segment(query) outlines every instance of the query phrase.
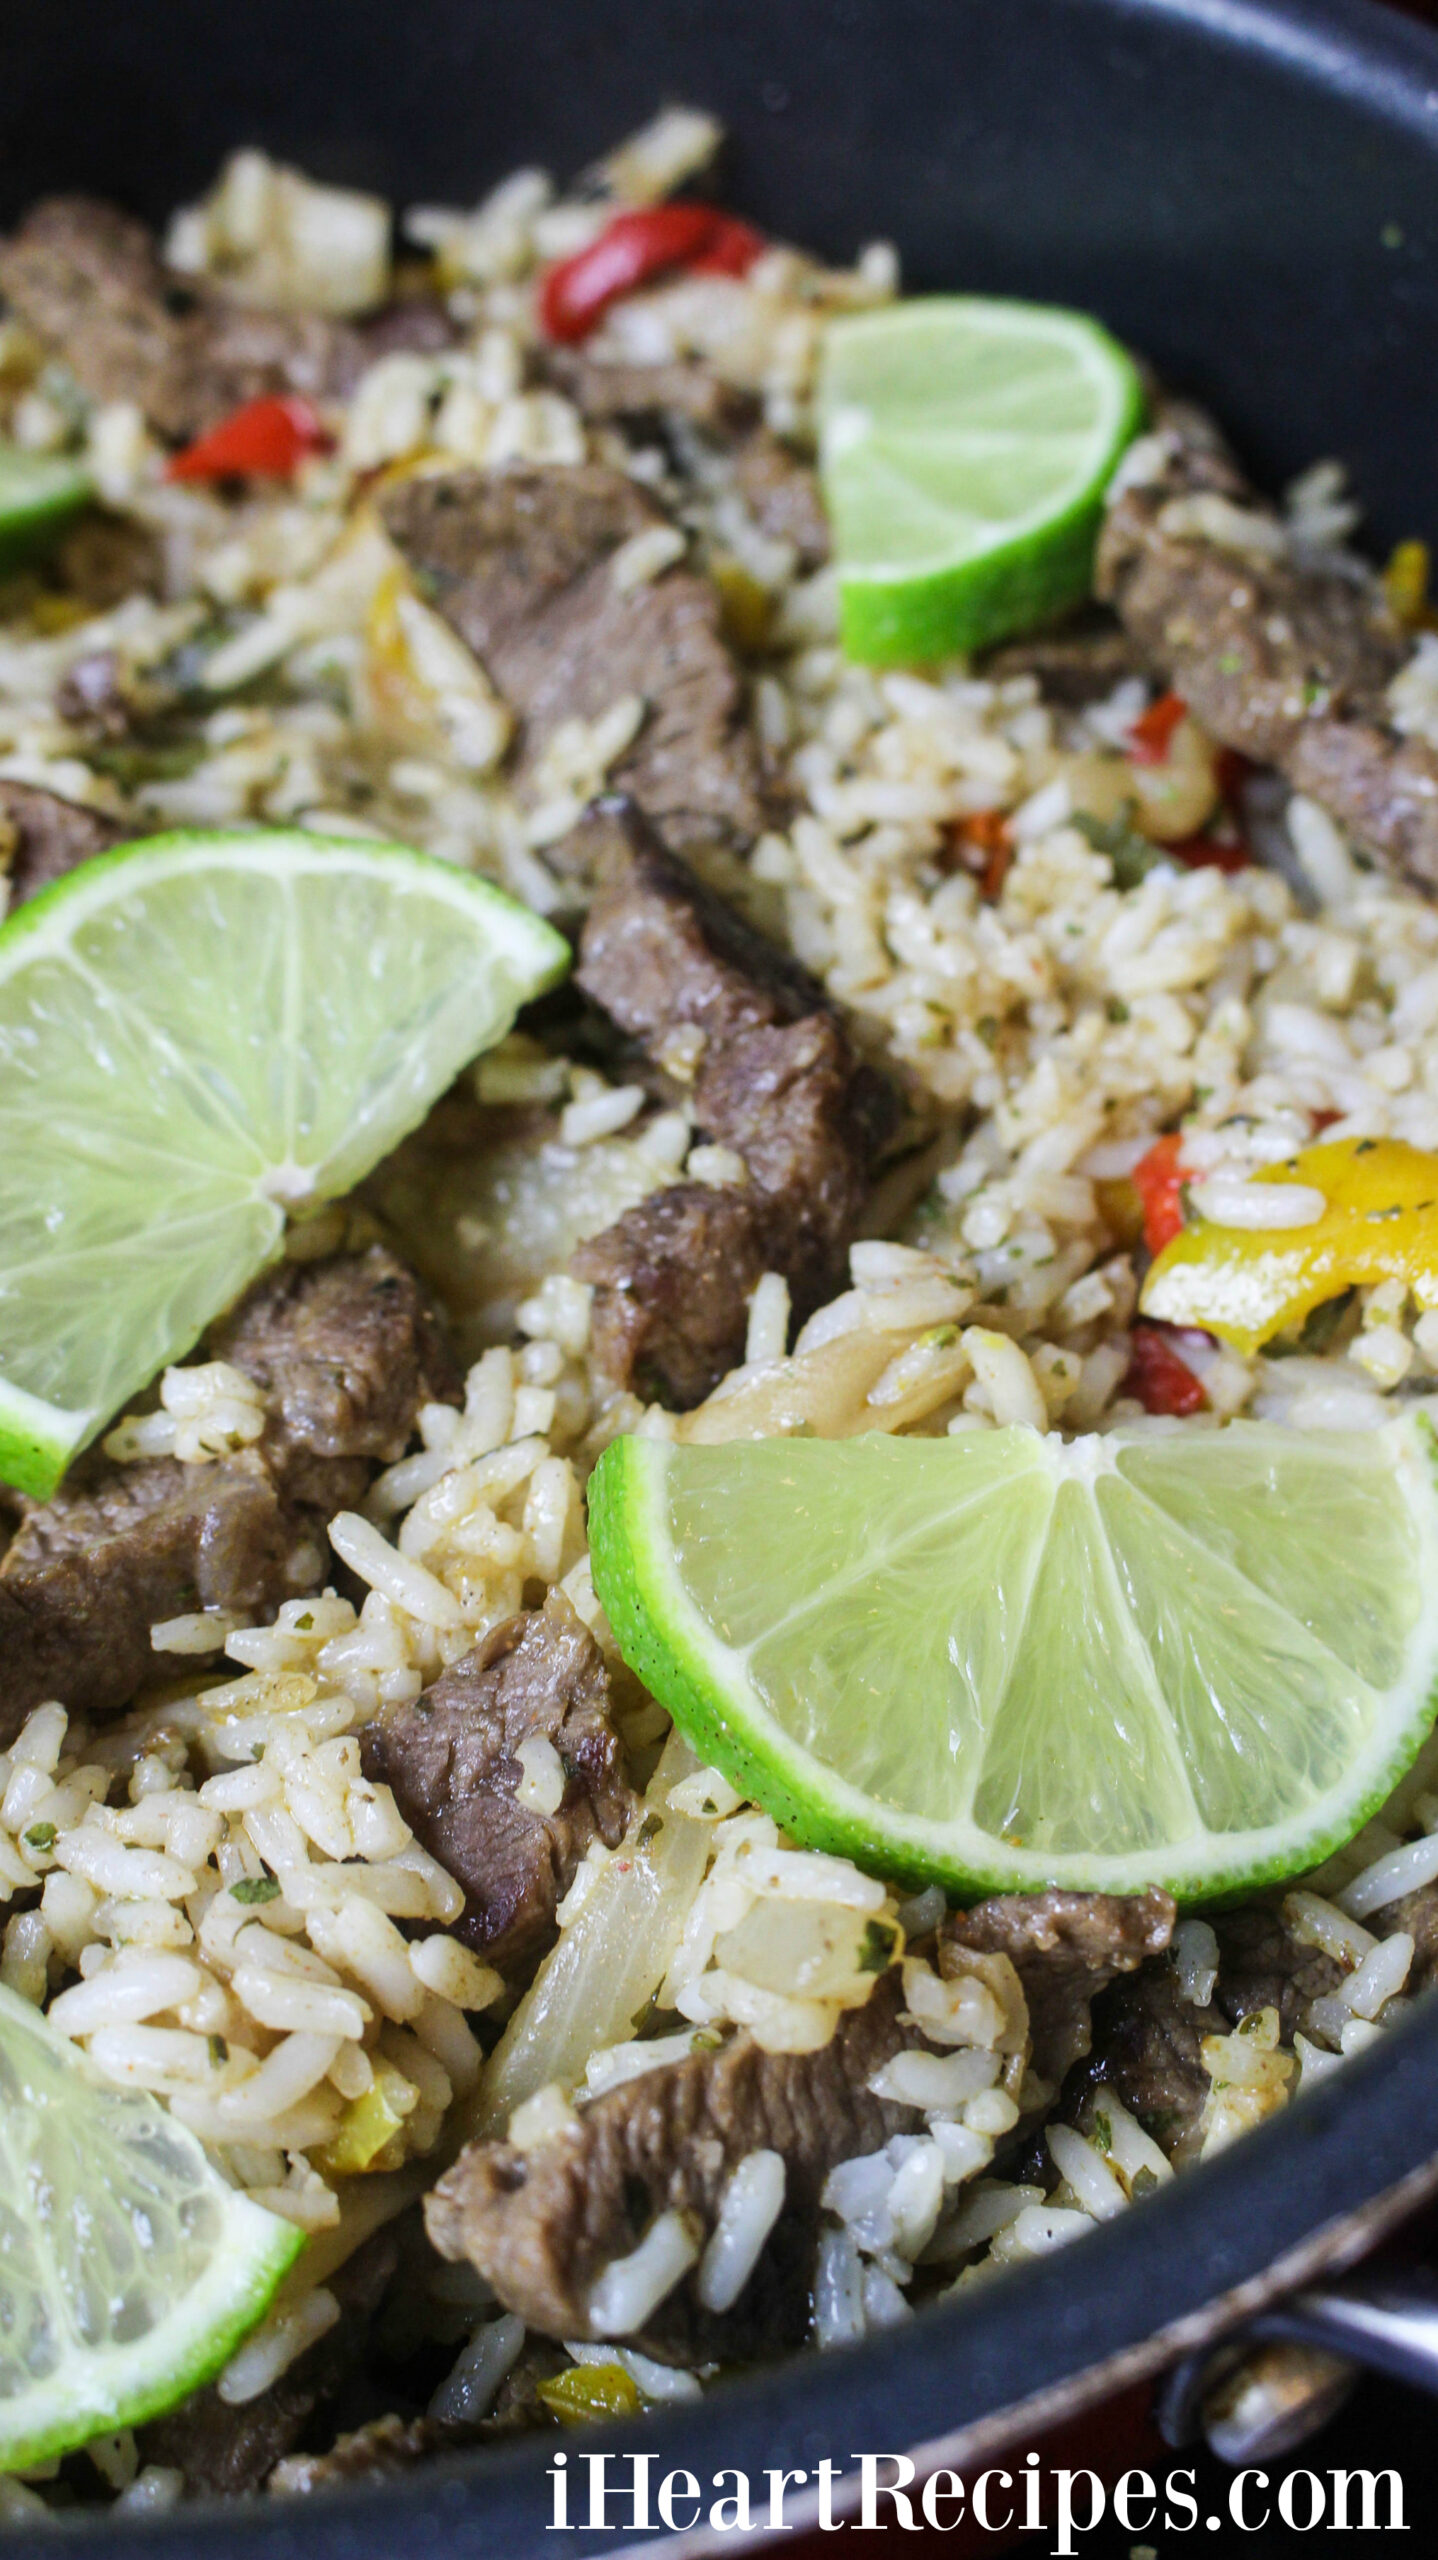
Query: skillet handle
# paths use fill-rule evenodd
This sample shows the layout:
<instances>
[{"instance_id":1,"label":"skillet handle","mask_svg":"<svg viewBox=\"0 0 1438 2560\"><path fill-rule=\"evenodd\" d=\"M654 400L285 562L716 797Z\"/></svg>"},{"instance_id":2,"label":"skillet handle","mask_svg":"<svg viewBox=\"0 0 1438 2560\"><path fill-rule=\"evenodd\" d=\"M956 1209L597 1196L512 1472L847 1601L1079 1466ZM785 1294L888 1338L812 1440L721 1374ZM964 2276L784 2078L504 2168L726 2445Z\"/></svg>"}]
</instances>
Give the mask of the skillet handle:
<instances>
[{"instance_id":1,"label":"skillet handle","mask_svg":"<svg viewBox=\"0 0 1438 2560\"><path fill-rule=\"evenodd\" d=\"M1248 2325L1247 2335L1262 2339L1290 2339L1321 2348L1438 2396L1438 2271L1419 2263L1386 2262L1379 2259L1332 2283L1316 2285L1295 2293Z\"/></svg>"},{"instance_id":2,"label":"skillet handle","mask_svg":"<svg viewBox=\"0 0 1438 2560\"><path fill-rule=\"evenodd\" d=\"M1364 2367L1438 2396L1438 2272L1422 2263L1376 2258L1344 2278L1303 2288L1210 2348L1186 2358L1170 2373L1158 2396L1154 2412L1166 2440L1179 2447L1203 2436L1222 2459L1235 2464L1277 2456L1302 2442L1340 2408Z\"/></svg>"}]
</instances>

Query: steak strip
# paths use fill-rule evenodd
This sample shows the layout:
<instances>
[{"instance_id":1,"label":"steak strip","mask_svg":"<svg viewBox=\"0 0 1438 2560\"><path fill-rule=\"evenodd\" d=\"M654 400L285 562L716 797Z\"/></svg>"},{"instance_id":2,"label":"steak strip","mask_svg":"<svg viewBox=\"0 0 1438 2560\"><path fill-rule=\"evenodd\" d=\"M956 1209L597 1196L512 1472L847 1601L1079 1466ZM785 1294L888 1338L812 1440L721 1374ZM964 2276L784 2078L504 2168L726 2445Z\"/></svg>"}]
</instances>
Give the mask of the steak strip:
<instances>
[{"instance_id":1,"label":"steak strip","mask_svg":"<svg viewBox=\"0 0 1438 2560\"><path fill-rule=\"evenodd\" d=\"M1372 576L1296 559L1277 517L1258 503L1218 433L1199 413L1175 403L1162 412L1151 469L1135 480L1120 473L1099 543L1097 591L1114 604L1126 628L1215 739L1284 773L1295 788L1319 801L1385 864L1430 892L1438 890L1438 752L1421 739L1401 737L1392 724L1384 691L1406 660L1409 644ZM1276 538L1272 552L1237 549L1214 538L1225 507L1260 512Z\"/></svg>"},{"instance_id":2,"label":"steak strip","mask_svg":"<svg viewBox=\"0 0 1438 2560\"><path fill-rule=\"evenodd\" d=\"M1033 2069L1056 2093L1074 2062L1090 2052L1092 2003L1116 1976L1129 1973L1168 1946L1176 1915L1171 1897L1155 1889L1135 1896L1090 1895L1053 1889L1033 1896L1002 1896L948 1916L939 1931L938 1970L945 1977L962 1970L958 1950L1005 1954L1015 1966L1028 2003Z\"/></svg>"},{"instance_id":3,"label":"steak strip","mask_svg":"<svg viewBox=\"0 0 1438 2560\"><path fill-rule=\"evenodd\" d=\"M162 436L181 441L192 439L246 401L268 394L296 394L317 400L345 398L374 359L402 347L431 352L451 342L455 331L439 301L418 296L355 324L317 313L264 311L231 299L209 280L165 268L148 228L109 205L81 196L49 198L34 207L12 239L0 244L0 289L12 310L93 399L135 402Z\"/></svg>"},{"instance_id":4,"label":"steak strip","mask_svg":"<svg viewBox=\"0 0 1438 2560\"><path fill-rule=\"evenodd\" d=\"M368 1728L361 1738L365 1775L388 1784L410 1829L466 1891L466 1910L454 1933L501 1967L535 1955L554 1937L554 1912L593 1840L617 1847L636 1807L610 1717L608 1675L599 1648L562 1593L552 1590L542 1609L525 1612L496 1629L415 1702ZM521 1744L538 1736L553 1745L564 1771L564 1794L554 1813L540 1814L519 1800Z\"/></svg>"},{"instance_id":5,"label":"steak strip","mask_svg":"<svg viewBox=\"0 0 1438 2560\"><path fill-rule=\"evenodd\" d=\"M716 2050L661 2065L581 2107L576 2127L529 2151L494 2141L470 2145L426 2200L426 2228L441 2256L470 2261L525 2323L557 2338L591 2338L588 2303L594 2281L612 2261L633 2252L658 2214L677 2209L707 2236L729 2178L741 2159L761 2147L780 2151L787 2169L784 2208L752 2277L731 2312L704 2312L687 2281L668 2296L630 2342L673 2362L761 2352L799 2344L806 2331L820 2195L832 2167L879 2147L895 2133L922 2129L918 2111L871 2095L867 2082L900 2049L921 2039L902 2019L898 1968L881 1977L865 2007L844 2013L833 2039L817 2052L774 2054L737 2032Z\"/></svg>"},{"instance_id":6,"label":"steak strip","mask_svg":"<svg viewBox=\"0 0 1438 2560\"><path fill-rule=\"evenodd\" d=\"M765 942L658 845L632 809L607 801L598 805L569 842L569 857L600 883L580 939L577 982L659 1067L679 1054L689 1057L697 1127L744 1160L743 1184L680 1183L655 1193L577 1251L572 1268L596 1289L591 1336L597 1363L616 1380L681 1408L698 1403L743 1356L748 1297L766 1269L784 1273L800 1321L844 1283L844 1256L865 1202L875 1159L898 1114L884 1080L857 1059L839 1017L807 974Z\"/></svg>"},{"instance_id":7,"label":"steak strip","mask_svg":"<svg viewBox=\"0 0 1438 2560\"><path fill-rule=\"evenodd\" d=\"M669 522L657 503L623 472L588 465L517 465L495 472L460 471L405 480L380 495L380 517L423 588L482 664L519 719L517 781L533 798L538 760L562 720L599 717L625 696L638 695L646 706L644 724L613 775L677 848L701 842L748 843L764 822L758 757L737 669L720 634L720 601L710 582L682 565L625 588L612 575L613 556L632 537Z\"/></svg>"},{"instance_id":8,"label":"steak strip","mask_svg":"<svg viewBox=\"0 0 1438 2560\"><path fill-rule=\"evenodd\" d=\"M330 1516L361 1501L377 1462L401 1455L424 1402L458 1399L459 1381L437 1315L415 1279L385 1248L318 1264L285 1266L260 1281L211 1337L211 1350L255 1379L272 1400L265 1436L254 1446L212 1463L186 1464L166 1458L120 1466L94 1452L78 1464L64 1490L47 1504L26 1504L0 1567L0 1742L11 1739L31 1707L51 1697L88 1716L122 1709L163 1662L150 1645L153 1622L210 1607L253 1619L271 1614L285 1598L322 1587L329 1568L325 1529Z\"/></svg>"},{"instance_id":9,"label":"steak strip","mask_svg":"<svg viewBox=\"0 0 1438 2560\"><path fill-rule=\"evenodd\" d=\"M80 863L126 839L126 828L94 811L38 787L0 778L0 916L5 912L3 890L8 880L11 911L68 873Z\"/></svg>"},{"instance_id":10,"label":"steak strip","mask_svg":"<svg viewBox=\"0 0 1438 2560\"><path fill-rule=\"evenodd\" d=\"M1168 1960L1145 1963L1130 1981L1115 1984L1097 2004L1093 2024L1093 2053L1082 2083L1112 2082L1123 2102L1178 2164L1194 2158L1200 2146L1200 2122L1211 2088L1200 2050L1205 2036L1224 2036L1250 2015L1269 2007L1277 2010L1283 2044L1308 2027L1313 2001L1335 1995L1348 1974L1329 1954L1296 1938L1278 1906L1260 1903L1212 1916L1220 1953L1213 1999L1203 2006L1183 1998L1177 1968ZM1375 1914L1375 1935L1412 1934L1416 1948L1406 1990L1414 1994L1428 1987L1438 1969L1438 1884L1420 1887Z\"/></svg>"}]
</instances>

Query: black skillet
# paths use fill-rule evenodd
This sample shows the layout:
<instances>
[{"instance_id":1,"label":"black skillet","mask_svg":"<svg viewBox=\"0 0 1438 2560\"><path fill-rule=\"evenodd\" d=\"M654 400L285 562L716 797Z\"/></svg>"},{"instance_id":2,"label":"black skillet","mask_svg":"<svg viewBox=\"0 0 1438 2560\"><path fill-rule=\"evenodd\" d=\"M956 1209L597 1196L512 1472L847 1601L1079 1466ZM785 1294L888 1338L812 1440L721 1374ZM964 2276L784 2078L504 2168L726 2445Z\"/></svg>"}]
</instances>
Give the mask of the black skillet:
<instances>
[{"instance_id":1,"label":"black skillet","mask_svg":"<svg viewBox=\"0 0 1438 2560\"><path fill-rule=\"evenodd\" d=\"M156 216L201 189L224 151L243 140L403 201L472 203L501 172L528 161L571 173L669 97L713 107L731 130L733 201L764 227L843 255L874 235L897 241L909 285L1010 291L1089 307L1221 415L1260 478L1273 482L1320 455L1350 463L1375 544L1438 532L1438 39L1354 0L507 0L7 0L0 10L0 216L53 188L88 188ZM714 2387L702 2403L593 2440L695 2472L797 2470L879 2449L967 2462L1014 2430L1075 2409L1351 2261L1438 2184L1438 2006L1268 2127L1072 2250L853 2349ZM624 2531L551 2539L550 2436L312 2503L265 2502L140 2524L61 2525L59 2535L122 2560L205 2549L216 2560L435 2560L623 2547Z\"/></svg>"}]
</instances>

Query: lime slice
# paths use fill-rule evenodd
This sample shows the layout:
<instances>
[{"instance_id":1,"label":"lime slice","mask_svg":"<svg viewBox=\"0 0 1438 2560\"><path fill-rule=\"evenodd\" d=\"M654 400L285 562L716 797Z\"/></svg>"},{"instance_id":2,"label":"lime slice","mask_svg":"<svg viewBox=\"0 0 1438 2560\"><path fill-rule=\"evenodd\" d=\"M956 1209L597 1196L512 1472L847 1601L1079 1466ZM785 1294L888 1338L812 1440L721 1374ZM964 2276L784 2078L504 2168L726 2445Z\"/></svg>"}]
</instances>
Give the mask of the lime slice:
<instances>
[{"instance_id":1,"label":"lime slice","mask_svg":"<svg viewBox=\"0 0 1438 2560\"><path fill-rule=\"evenodd\" d=\"M1069 310L977 297L933 297L833 321L824 335L819 388L821 475L835 536L843 643L850 657L878 664L917 664L982 647L1064 610L1088 594L1104 489L1143 416L1141 383L1130 357L1095 321Z\"/></svg>"},{"instance_id":2,"label":"lime slice","mask_svg":"<svg viewBox=\"0 0 1438 2560\"><path fill-rule=\"evenodd\" d=\"M302 2232L229 2188L195 2139L147 2092L116 2090L24 2000L0 1988L0 2473L23 2469L170 2408L216 2374L264 2311L305 2241Z\"/></svg>"},{"instance_id":3,"label":"lime slice","mask_svg":"<svg viewBox=\"0 0 1438 2560\"><path fill-rule=\"evenodd\" d=\"M0 929L0 1478L43 1497L70 1457L135 1390L186 1349L281 1247L286 1208L346 1193L417 1122L466 1061L507 1031L520 1004L563 975L569 948L547 924L483 881L404 847L286 832L155 837L90 862L23 907Z\"/></svg>"},{"instance_id":4,"label":"lime slice","mask_svg":"<svg viewBox=\"0 0 1438 2560\"><path fill-rule=\"evenodd\" d=\"M0 444L0 569L8 569L36 553L93 499L94 491L89 475L73 458L32 452Z\"/></svg>"},{"instance_id":5,"label":"lime slice","mask_svg":"<svg viewBox=\"0 0 1438 2560\"><path fill-rule=\"evenodd\" d=\"M887 1873L968 1893L1052 1886L1123 1891L1158 1883L1191 1900L1227 1893L1316 1864L1386 1796L1433 1722L1438 1661L1438 1491L1429 1425L1411 1417L1370 1432L1313 1434L1239 1422L1222 1431L1142 1429L1063 1442L1017 1426L941 1440L772 1441L704 1447L624 1438L604 1453L589 1487L594 1580L625 1656L700 1751L804 1843L838 1851Z\"/></svg>"}]
</instances>

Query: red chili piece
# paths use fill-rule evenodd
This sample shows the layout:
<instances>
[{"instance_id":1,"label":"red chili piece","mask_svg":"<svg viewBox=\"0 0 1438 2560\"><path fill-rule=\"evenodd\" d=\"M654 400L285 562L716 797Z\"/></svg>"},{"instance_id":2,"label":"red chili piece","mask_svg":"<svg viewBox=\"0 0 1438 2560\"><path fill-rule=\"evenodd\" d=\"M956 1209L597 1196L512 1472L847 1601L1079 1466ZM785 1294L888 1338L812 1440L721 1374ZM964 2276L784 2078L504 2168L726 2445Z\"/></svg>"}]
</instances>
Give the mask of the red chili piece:
<instances>
[{"instance_id":1,"label":"red chili piece","mask_svg":"<svg viewBox=\"0 0 1438 2560\"><path fill-rule=\"evenodd\" d=\"M1140 1322L1132 1330L1129 1368L1124 1381L1124 1392L1137 1398L1150 1415L1187 1416L1204 1409L1208 1399L1200 1381L1175 1350L1160 1326Z\"/></svg>"},{"instance_id":2,"label":"red chili piece","mask_svg":"<svg viewBox=\"0 0 1438 2560\"><path fill-rule=\"evenodd\" d=\"M1242 838L1229 842L1201 833L1162 848L1166 856L1180 861L1190 868L1213 867L1228 875L1234 875L1251 865L1254 856Z\"/></svg>"},{"instance_id":3,"label":"red chili piece","mask_svg":"<svg viewBox=\"0 0 1438 2560\"><path fill-rule=\"evenodd\" d=\"M168 461L165 477L172 480L212 480L252 474L290 478L306 455L330 449L333 440L315 409L302 397L263 396L246 403Z\"/></svg>"},{"instance_id":4,"label":"red chili piece","mask_svg":"<svg viewBox=\"0 0 1438 2560\"><path fill-rule=\"evenodd\" d=\"M766 245L763 236L751 226L734 217L718 215L713 236L708 246L689 262L691 271L698 274L723 274L743 277L762 253Z\"/></svg>"},{"instance_id":5,"label":"red chili piece","mask_svg":"<svg viewBox=\"0 0 1438 2560\"><path fill-rule=\"evenodd\" d=\"M1181 1163L1181 1138L1176 1132L1160 1137L1134 1167L1130 1178L1142 1204L1144 1216L1144 1239L1150 1253L1156 1256L1183 1228L1185 1221L1181 1194L1187 1175Z\"/></svg>"},{"instance_id":6,"label":"red chili piece","mask_svg":"<svg viewBox=\"0 0 1438 2560\"><path fill-rule=\"evenodd\" d=\"M1175 692L1168 692L1157 699L1133 724L1128 734L1128 754L1131 762L1141 765L1157 765L1166 762L1174 732L1186 714L1187 704Z\"/></svg>"},{"instance_id":7,"label":"red chili piece","mask_svg":"<svg viewBox=\"0 0 1438 2560\"><path fill-rule=\"evenodd\" d=\"M587 335L610 304L668 268L681 265L709 272L744 274L765 245L758 233L712 206L683 202L618 213L589 246L550 269L541 286L539 306L542 325L549 338L564 343L575 343Z\"/></svg>"}]
</instances>

